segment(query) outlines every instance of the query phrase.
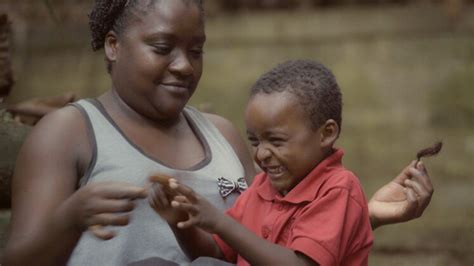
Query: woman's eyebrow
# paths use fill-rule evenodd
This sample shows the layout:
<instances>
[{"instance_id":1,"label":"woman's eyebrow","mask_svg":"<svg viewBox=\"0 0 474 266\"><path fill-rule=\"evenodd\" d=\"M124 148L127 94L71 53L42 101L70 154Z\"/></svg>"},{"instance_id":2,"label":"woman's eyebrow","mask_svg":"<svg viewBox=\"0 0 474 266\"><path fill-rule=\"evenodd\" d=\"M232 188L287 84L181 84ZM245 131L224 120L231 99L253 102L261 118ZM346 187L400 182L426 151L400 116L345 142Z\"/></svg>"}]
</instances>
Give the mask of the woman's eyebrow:
<instances>
[{"instance_id":1,"label":"woman's eyebrow","mask_svg":"<svg viewBox=\"0 0 474 266\"><path fill-rule=\"evenodd\" d=\"M145 37L145 41L168 40L176 40L179 38L174 34L169 32L161 31L157 31L152 33L151 33L146 36ZM206 39L206 35L198 35L193 37L192 36L192 41L198 43L205 43Z\"/></svg>"},{"instance_id":2,"label":"woman's eyebrow","mask_svg":"<svg viewBox=\"0 0 474 266\"><path fill-rule=\"evenodd\" d=\"M152 33L145 36L145 41L153 41L163 39L168 40L172 40L176 39L176 36L174 34L160 31L159 31Z\"/></svg>"}]
</instances>

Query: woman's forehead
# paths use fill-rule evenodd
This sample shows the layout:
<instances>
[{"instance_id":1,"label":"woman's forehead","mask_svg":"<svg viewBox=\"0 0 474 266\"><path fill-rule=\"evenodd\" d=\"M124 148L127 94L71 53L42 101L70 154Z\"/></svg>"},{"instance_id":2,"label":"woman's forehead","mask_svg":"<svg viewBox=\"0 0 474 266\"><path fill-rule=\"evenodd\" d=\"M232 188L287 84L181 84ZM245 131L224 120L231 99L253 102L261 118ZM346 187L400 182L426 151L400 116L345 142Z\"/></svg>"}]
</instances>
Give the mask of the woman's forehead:
<instances>
[{"instance_id":1,"label":"woman's forehead","mask_svg":"<svg viewBox=\"0 0 474 266\"><path fill-rule=\"evenodd\" d=\"M145 14L142 14L136 17L136 26L150 34L167 34L172 35L182 33L194 35L201 38L204 36L204 23L202 13L199 8L199 7L194 4L188 4L185 2L193 2L195 1L175 0L161 0L157 1L155 0L154 5L149 7Z\"/></svg>"}]
</instances>

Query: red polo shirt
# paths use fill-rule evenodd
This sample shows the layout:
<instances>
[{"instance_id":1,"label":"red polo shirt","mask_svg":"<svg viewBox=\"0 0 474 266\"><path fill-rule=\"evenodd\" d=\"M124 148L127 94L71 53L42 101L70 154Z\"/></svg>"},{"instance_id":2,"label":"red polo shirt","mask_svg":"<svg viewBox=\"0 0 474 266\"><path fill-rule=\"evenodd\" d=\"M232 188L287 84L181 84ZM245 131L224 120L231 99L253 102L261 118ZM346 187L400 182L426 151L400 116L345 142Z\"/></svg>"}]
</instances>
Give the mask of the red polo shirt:
<instances>
[{"instance_id":1,"label":"red polo shirt","mask_svg":"<svg viewBox=\"0 0 474 266\"><path fill-rule=\"evenodd\" d=\"M373 241L372 232L369 220L367 203L357 177L351 172L343 168L341 161L343 154L343 150L337 150L319 164L298 184L285 197L276 191L263 173L256 176L250 188L241 195L227 213L244 226L259 236L269 241L299 252L303 253L321 265L367 265L369 252ZM239 265L249 265L249 263L222 240L218 236L214 236L215 240L228 261L235 262Z\"/></svg>"}]
</instances>

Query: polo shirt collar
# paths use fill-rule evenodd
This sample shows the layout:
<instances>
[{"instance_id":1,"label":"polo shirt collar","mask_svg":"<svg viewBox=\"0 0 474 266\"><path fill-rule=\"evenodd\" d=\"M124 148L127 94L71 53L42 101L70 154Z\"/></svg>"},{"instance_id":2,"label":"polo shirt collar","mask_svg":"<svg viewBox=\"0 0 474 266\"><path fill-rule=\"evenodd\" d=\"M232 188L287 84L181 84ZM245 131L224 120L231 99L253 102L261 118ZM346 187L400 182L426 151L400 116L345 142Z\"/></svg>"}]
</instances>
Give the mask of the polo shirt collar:
<instances>
[{"instance_id":1,"label":"polo shirt collar","mask_svg":"<svg viewBox=\"0 0 474 266\"><path fill-rule=\"evenodd\" d=\"M337 171L342 165L342 158L345 152L341 149L334 149L333 153L322 161L285 196L281 195L271 184L265 173L263 182L257 187L257 192L262 199L269 201L273 201L273 200L286 202L296 204L313 201L317 194L321 185L332 175L331 172Z\"/></svg>"}]
</instances>

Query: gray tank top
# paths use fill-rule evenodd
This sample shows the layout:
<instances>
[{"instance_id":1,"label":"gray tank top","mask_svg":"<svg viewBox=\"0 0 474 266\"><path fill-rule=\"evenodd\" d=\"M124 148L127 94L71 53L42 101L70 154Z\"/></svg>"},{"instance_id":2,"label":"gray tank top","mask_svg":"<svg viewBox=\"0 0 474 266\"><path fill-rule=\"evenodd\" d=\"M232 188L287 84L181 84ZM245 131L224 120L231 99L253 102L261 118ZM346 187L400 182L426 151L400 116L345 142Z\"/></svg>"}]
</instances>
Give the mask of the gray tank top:
<instances>
[{"instance_id":1,"label":"gray tank top","mask_svg":"<svg viewBox=\"0 0 474 266\"><path fill-rule=\"evenodd\" d=\"M91 182L112 181L127 182L139 186L143 186L150 175L158 172L174 176L181 182L189 186L202 195L220 209L224 210L230 207L239 193L233 193L224 199L220 196L216 180L221 176L234 181L244 176L244 169L233 149L215 126L198 111L191 107L184 108L184 114L189 124L205 150L205 157L202 161L190 168L185 170L174 169L149 156L127 138L114 122L97 100L82 100L74 104L81 112L87 121L90 139L93 144L93 153L92 162L83 178L80 179L79 186L84 186ZM181 250L169 226L149 205L147 199L136 200L136 208L132 211L131 222L125 227L109 227L116 232L116 237L107 241L99 240L87 231L83 233L69 260L68 265L124 265L149 258L154 258L160 261L159 265L186 265L189 261Z\"/></svg>"}]
</instances>

